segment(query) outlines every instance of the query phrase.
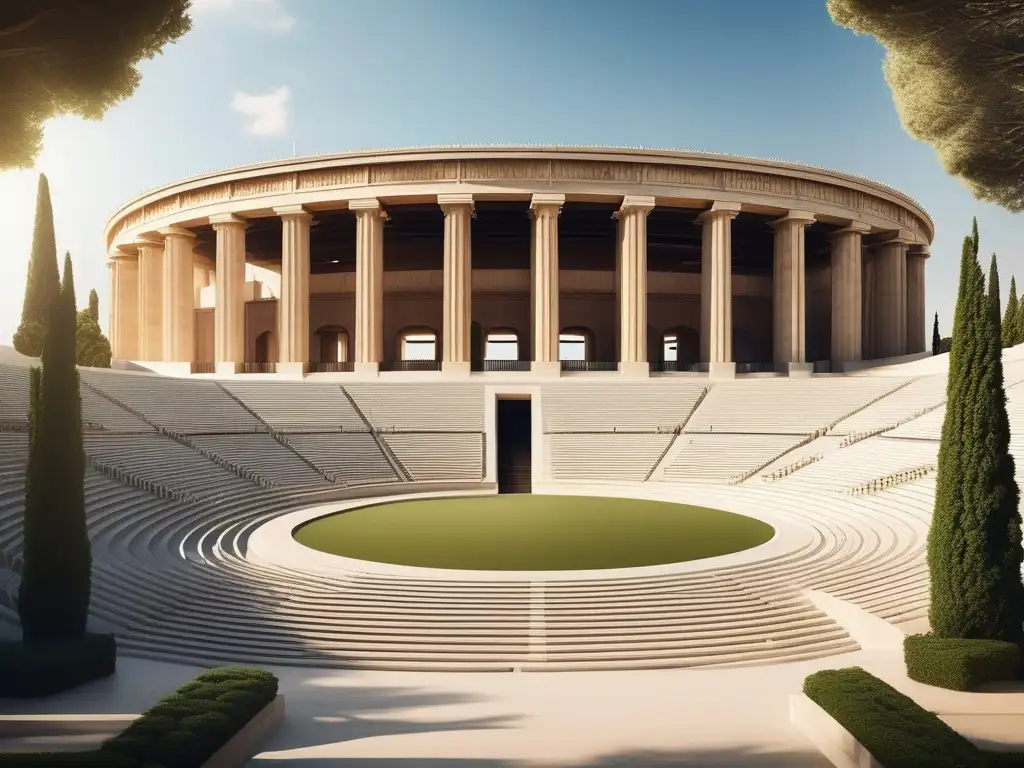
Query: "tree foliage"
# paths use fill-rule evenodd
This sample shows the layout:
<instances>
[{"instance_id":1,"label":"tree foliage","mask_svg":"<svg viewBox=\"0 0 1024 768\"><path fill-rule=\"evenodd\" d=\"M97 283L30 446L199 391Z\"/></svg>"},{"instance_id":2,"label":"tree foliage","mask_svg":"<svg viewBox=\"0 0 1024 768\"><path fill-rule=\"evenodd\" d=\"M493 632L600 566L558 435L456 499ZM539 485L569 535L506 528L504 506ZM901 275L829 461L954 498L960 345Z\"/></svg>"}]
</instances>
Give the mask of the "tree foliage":
<instances>
[{"instance_id":1,"label":"tree foliage","mask_svg":"<svg viewBox=\"0 0 1024 768\"><path fill-rule=\"evenodd\" d=\"M43 122L59 114L70 113L98 120L111 105L130 96L141 82L137 64L153 57L167 44L181 37L190 27L189 0L91 0L87 2L67 2L63 0L26 0L6 3L0 18L0 104L0 170L31 166L40 148Z\"/></svg>"},{"instance_id":2,"label":"tree foliage","mask_svg":"<svg viewBox=\"0 0 1024 768\"><path fill-rule=\"evenodd\" d=\"M940 354L941 344L941 337L939 327L938 315L936 311L934 318L932 338L932 356Z\"/></svg>"},{"instance_id":3,"label":"tree foliage","mask_svg":"<svg viewBox=\"0 0 1024 768\"><path fill-rule=\"evenodd\" d=\"M99 324L100 319L99 312L99 300L98 295L95 289L91 289L89 294L88 305L88 314L95 323Z\"/></svg>"},{"instance_id":4,"label":"tree foliage","mask_svg":"<svg viewBox=\"0 0 1024 768\"><path fill-rule=\"evenodd\" d=\"M902 124L908 133L934 147L946 171L963 181L978 199L994 203L1014 212L1024 209L1024 46L1024 2L1020 0L990 0L986 2L953 2L949 0L826 0L833 21L858 33L872 34L887 50L884 69Z\"/></svg>"},{"instance_id":5,"label":"tree foliage","mask_svg":"<svg viewBox=\"0 0 1024 768\"><path fill-rule=\"evenodd\" d=\"M45 175L39 174L33 237L24 298L21 323L14 336L13 345L19 353L32 357L38 357L42 354L43 342L53 300L60 290L52 206L48 182Z\"/></svg>"},{"instance_id":6,"label":"tree foliage","mask_svg":"<svg viewBox=\"0 0 1024 768\"><path fill-rule=\"evenodd\" d=\"M1011 275L1011 280L1008 301L1005 310L1001 326L1002 344L1004 348L1013 346L1023 341L1018 338L1019 317L1020 313L1018 296L1015 281L1015 277Z\"/></svg>"},{"instance_id":7,"label":"tree foliage","mask_svg":"<svg viewBox=\"0 0 1024 768\"><path fill-rule=\"evenodd\" d=\"M1024 586L1021 581L1021 520L1018 509L1019 491L1014 478L1014 460L1009 451L1009 432L1003 376L1000 339L990 299L985 295L985 281L977 257L977 235L963 239L960 280L950 353L946 409L939 454L935 507L928 539L928 560L931 576L930 622L933 633L940 637L1021 641L1024 637Z\"/></svg>"},{"instance_id":8,"label":"tree foliage","mask_svg":"<svg viewBox=\"0 0 1024 768\"><path fill-rule=\"evenodd\" d=\"M84 492L85 460L82 435L79 379L75 364L75 313L73 275L68 257L60 292L54 297L42 357L42 372L32 374L30 414L30 451L24 515L23 566L18 605L25 642L34 643L81 637L85 633L90 595L91 551L86 527Z\"/></svg>"},{"instance_id":9,"label":"tree foliage","mask_svg":"<svg viewBox=\"0 0 1024 768\"><path fill-rule=\"evenodd\" d=\"M106 368L110 367L112 352L110 343L103 333L99 325L94 319L90 309L85 309L78 313L77 317L76 338L76 359L79 366Z\"/></svg>"}]
</instances>

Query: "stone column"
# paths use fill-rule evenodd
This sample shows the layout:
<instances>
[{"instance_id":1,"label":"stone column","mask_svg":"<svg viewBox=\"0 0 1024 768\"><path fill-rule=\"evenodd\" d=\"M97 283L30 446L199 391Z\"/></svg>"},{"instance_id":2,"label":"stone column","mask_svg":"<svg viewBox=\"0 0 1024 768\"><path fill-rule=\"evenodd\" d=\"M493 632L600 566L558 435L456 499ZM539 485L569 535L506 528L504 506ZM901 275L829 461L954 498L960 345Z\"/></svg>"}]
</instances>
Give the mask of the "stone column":
<instances>
[{"instance_id":1,"label":"stone column","mask_svg":"<svg viewBox=\"0 0 1024 768\"><path fill-rule=\"evenodd\" d=\"M215 369L218 374L232 374L238 372L245 360L245 219L233 214L218 214L209 218L216 234L216 268L214 325Z\"/></svg>"},{"instance_id":2,"label":"stone column","mask_svg":"<svg viewBox=\"0 0 1024 768\"><path fill-rule=\"evenodd\" d=\"M109 313L110 340L112 349L112 358L123 360L139 360L139 264L137 255L114 248L109 255L111 286Z\"/></svg>"},{"instance_id":3,"label":"stone column","mask_svg":"<svg viewBox=\"0 0 1024 768\"><path fill-rule=\"evenodd\" d=\"M806 282L805 259L805 229L815 222L814 213L794 210L770 224L774 229L773 287L774 291L773 310L774 314L773 335L774 360L777 371L787 371L791 374L809 375L814 369L806 362Z\"/></svg>"},{"instance_id":4,"label":"stone column","mask_svg":"<svg viewBox=\"0 0 1024 768\"><path fill-rule=\"evenodd\" d=\"M655 206L654 196L625 196L621 206L616 215L619 221L618 296L619 320L619 370L625 377L647 377L649 373L647 354L647 216Z\"/></svg>"},{"instance_id":5,"label":"stone column","mask_svg":"<svg viewBox=\"0 0 1024 768\"><path fill-rule=\"evenodd\" d=\"M274 208L274 212L282 218L282 262L281 293L278 305L279 359L276 368L277 373L303 376L307 372L309 360L309 285L310 263L310 228L312 217L303 206L295 205Z\"/></svg>"},{"instance_id":6,"label":"stone column","mask_svg":"<svg viewBox=\"0 0 1024 768\"><path fill-rule=\"evenodd\" d=\"M926 334L927 326L925 304L925 269L926 261L929 256L929 250L927 246L919 245L912 248L907 255L907 330L906 353L913 354L925 352L928 348L926 344Z\"/></svg>"},{"instance_id":7,"label":"stone column","mask_svg":"<svg viewBox=\"0 0 1024 768\"><path fill-rule=\"evenodd\" d=\"M893 239L878 245L874 259L874 278L872 287L875 311L872 322L872 334L876 359L898 357L906 354L907 324L907 241L900 239Z\"/></svg>"},{"instance_id":8,"label":"stone column","mask_svg":"<svg viewBox=\"0 0 1024 768\"><path fill-rule=\"evenodd\" d=\"M831 252L831 368L833 372L841 372L845 363L862 360L863 316L862 283L863 263L862 254L863 250L862 237L870 231L869 226L860 222L853 222L848 226L832 233Z\"/></svg>"},{"instance_id":9,"label":"stone column","mask_svg":"<svg viewBox=\"0 0 1024 768\"><path fill-rule=\"evenodd\" d=\"M163 361L163 273L164 243L159 240L136 240L138 251L138 324L139 340L138 359L147 362Z\"/></svg>"},{"instance_id":10,"label":"stone column","mask_svg":"<svg viewBox=\"0 0 1024 768\"><path fill-rule=\"evenodd\" d=\"M195 234L186 229L175 227L160 229L158 233L164 237L163 282L164 295L163 304L163 352L165 362L189 364L189 374L194 355L194 312L195 308L194 267L194 254Z\"/></svg>"},{"instance_id":11,"label":"stone column","mask_svg":"<svg viewBox=\"0 0 1024 768\"><path fill-rule=\"evenodd\" d=\"M718 201L713 204L711 209L700 214L697 220L702 222L701 313L701 360L708 362L710 376L729 378L735 376L735 365L732 354L731 221L740 213L741 205L735 202Z\"/></svg>"},{"instance_id":12,"label":"stone column","mask_svg":"<svg viewBox=\"0 0 1024 768\"><path fill-rule=\"evenodd\" d=\"M472 318L472 285L471 222L474 211L472 194L440 194L437 199L445 217L444 230L443 320L442 367L445 372L466 375L470 373L471 356L470 343L470 325Z\"/></svg>"},{"instance_id":13,"label":"stone column","mask_svg":"<svg viewBox=\"0 0 1024 768\"><path fill-rule=\"evenodd\" d=\"M383 226L387 216L376 198L350 200L349 208L356 215L357 223L356 253L355 348L354 369L358 372L369 375L376 375L383 356Z\"/></svg>"},{"instance_id":14,"label":"stone column","mask_svg":"<svg viewBox=\"0 0 1024 768\"><path fill-rule=\"evenodd\" d=\"M561 194L537 193L532 196L530 209L533 217L532 246L532 263L534 303L533 371L542 376L558 376L560 372L559 338L560 334L559 314L558 218L566 197Z\"/></svg>"},{"instance_id":15,"label":"stone column","mask_svg":"<svg viewBox=\"0 0 1024 768\"><path fill-rule=\"evenodd\" d=\"M876 299L874 287L874 254L865 247L862 251L863 266L862 293L862 359L870 360L875 359L876 342L874 332L874 323Z\"/></svg>"}]
</instances>

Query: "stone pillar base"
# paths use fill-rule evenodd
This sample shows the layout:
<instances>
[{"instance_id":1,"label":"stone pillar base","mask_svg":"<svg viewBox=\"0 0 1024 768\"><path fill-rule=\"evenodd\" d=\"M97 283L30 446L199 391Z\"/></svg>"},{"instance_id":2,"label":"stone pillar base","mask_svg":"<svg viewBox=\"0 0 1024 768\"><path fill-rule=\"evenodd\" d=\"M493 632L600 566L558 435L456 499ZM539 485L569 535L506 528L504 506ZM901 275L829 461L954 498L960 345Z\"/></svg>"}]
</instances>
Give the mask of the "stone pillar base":
<instances>
[{"instance_id":1,"label":"stone pillar base","mask_svg":"<svg viewBox=\"0 0 1024 768\"><path fill-rule=\"evenodd\" d=\"M308 371L309 363L289 362L279 362L276 366L276 373L283 376L294 377L303 377Z\"/></svg>"},{"instance_id":2,"label":"stone pillar base","mask_svg":"<svg viewBox=\"0 0 1024 768\"><path fill-rule=\"evenodd\" d=\"M163 375L179 377L192 376L192 362L164 362L162 363L154 364L154 370ZM158 364L159 368L155 368Z\"/></svg>"},{"instance_id":3,"label":"stone pillar base","mask_svg":"<svg viewBox=\"0 0 1024 768\"><path fill-rule=\"evenodd\" d=\"M736 362L711 362L709 365L709 379L734 379L736 375Z\"/></svg>"},{"instance_id":4,"label":"stone pillar base","mask_svg":"<svg viewBox=\"0 0 1024 768\"><path fill-rule=\"evenodd\" d=\"M556 378L560 377L561 371L561 365L559 361L551 362L545 362L533 361L531 369L532 373L536 376L544 378Z\"/></svg>"},{"instance_id":5,"label":"stone pillar base","mask_svg":"<svg viewBox=\"0 0 1024 768\"><path fill-rule=\"evenodd\" d=\"M355 362L353 366L353 372L360 377L371 378L378 378L380 365L378 362Z\"/></svg>"},{"instance_id":6,"label":"stone pillar base","mask_svg":"<svg viewBox=\"0 0 1024 768\"><path fill-rule=\"evenodd\" d=\"M619 373L623 378L632 379L645 379L649 377L650 373L650 367L648 362L634 362L620 362L618 366Z\"/></svg>"},{"instance_id":7,"label":"stone pillar base","mask_svg":"<svg viewBox=\"0 0 1024 768\"><path fill-rule=\"evenodd\" d=\"M243 365L241 362L215 362L215 375L220 376L229 376L237 374L241 372Z\"/></svg>"},{"instance_id":8,"label":"stone pillar base","mask_svg":"<svg viewBox=\"0 0 1024 768\"><path fill-rule=\"evenodd\" d=\"M813 374L813 363L806 363L790 362L788 365L788 375L791 377L806 377Z\"/></svg>"},{"instance_id":9,"label":"stone pillar base","mask_svg":"<svg viewBox=\"0 0 1024 768\"><path fill-rule=\"evenodd\" d=\"M446 377L460 378L469 376L471 372L471 363L467 361L461 361L457 362L453 361L442 361L442 374Z\"/></svg>"}]
</instances>

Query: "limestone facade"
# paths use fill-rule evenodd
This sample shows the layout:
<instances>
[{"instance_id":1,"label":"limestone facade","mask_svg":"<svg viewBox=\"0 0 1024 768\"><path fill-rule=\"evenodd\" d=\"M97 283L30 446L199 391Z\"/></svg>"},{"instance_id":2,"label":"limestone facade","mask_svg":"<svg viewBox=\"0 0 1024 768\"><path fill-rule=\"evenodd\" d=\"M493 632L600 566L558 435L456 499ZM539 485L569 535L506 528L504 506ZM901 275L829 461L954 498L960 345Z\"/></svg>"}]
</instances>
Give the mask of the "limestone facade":
<instances>
[{"instance_id":1,"label":"limestone facade","mask_svg":"<svg viewBox=\"0 0 1024 768\"><path fill-rule=\"evenodd\" d=\"M585 339L587 363L570 370L617 370L630 376L685 369L729 375L737 369L794 372L826 359L835 371L847 363L923 352L925 348L925 265L934 232L931 220L914 200L886 186L840 173L784 163L682 152L564 147L451 148L358 153L294 159L209 174L160 188L128 203L111 218L106 234L111 274L111 339L115 358L203 372L273 371L295 375L320 370L376 376L383 366L399 369L413 334L433 339L436 367L420 360L413 368L471 376L475 322L489 339L510 335L518 340L518 369L558 376L568 337ZM508 212L519 206L522 223Z\"/></svg>"}]
</instances>

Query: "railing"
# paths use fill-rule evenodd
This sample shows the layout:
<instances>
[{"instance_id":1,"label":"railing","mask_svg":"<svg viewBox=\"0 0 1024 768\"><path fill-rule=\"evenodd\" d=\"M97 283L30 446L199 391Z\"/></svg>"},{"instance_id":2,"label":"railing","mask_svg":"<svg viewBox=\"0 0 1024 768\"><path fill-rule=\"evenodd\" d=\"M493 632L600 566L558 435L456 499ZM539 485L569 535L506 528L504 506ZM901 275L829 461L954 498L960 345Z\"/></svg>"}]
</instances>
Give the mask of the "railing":
<instances>
[{"instance_id":1,"label":"railing","mask_svg":"<svg viewBox=\"0 0 1024 768\"><path fill-rule=\"evenodd\" d=\"M561 371L566 372L613 372L618 370L618 363L614 362L584 361L582 360L561 360Z\"/></svg>"},{"instance_id":2,"label":"railing","mask_svg":"<svg viewBox=\"0 0 1024 768\"><path fill-rule=\"evenodd\" d=\"M331 373L352 372L354 369L354 363L351 361L338 361L334 362L316 362L310 363L310 373Z\"/></svg>"},{"instance_id":3,"label":"railing","mask_svg":"<svg viewBox=\"0 0 1024 768\"><path fill-rule=\"evenodd\" d=\"M434 360L407 360L405 361L391 361L381 362L379 367L380 371L437 371L441 370L441 362Z\"/></svg>"},{"instance_id":4,"label":"railing","mask_svg":"<svg viewBox=\"0 0 1024 768\"><path fill-rule=\"evenodd\" d=\"M708 372L709 368L709 363L672 361L655 361L650 363L650 371L657 373L665 373L684 372L695 373Z\"/></svg>"},{"instance_id":5,"label":"railing","mask_svg":"<svg viewBox=\"0 0 1024 768\"><path fill-rule=\"evenodd\" d=\"M482 370L485 371L496 371L500 372L517 371L530 371L532 365L531 361L514 360L484 360Z\"/></svg>"},{"instance_id":6,"label":"railing","mask_svg":"<svg viewBox=\"0 0 1024 768\"><path fill-rule=\"evenodd\" d=\"M276 373L276 363L272 362L244 362L241 366L241 373L248 374L271 373Z\"/></svg>"},{"instance_id":7,"label":"railing","mask_svg":"<svg viewBox=\"0 0 1024 768\"><path fill-rule=\"evenodd\" d=\"M191 374L211 374L215 373L215 362L197 362L193 361L191 364Z\"/></svg>"},{"instance_id":8,"label":"railing","mask_svg":"<svg viewBox=\"0 0 1024 768\"><path fill-rule=\"evenodd\" d=\"M936 464L927 464L921 466L894 473L875 479L863 484L845 489L846 495L867 495L890 489L905 483L912 482L928 475L937 470Z\"/></svg>"},{"instance_id":9,"label":"railing","mask_svg":"<svg viewBox=\"0 0 1024 768\"><path fill-rule=\"evenodd\" d=\"M736 362L736 374L763 373L772 373L776 372L776 367L774 363L770 362Z\"/></svg>"}]
</instances>

